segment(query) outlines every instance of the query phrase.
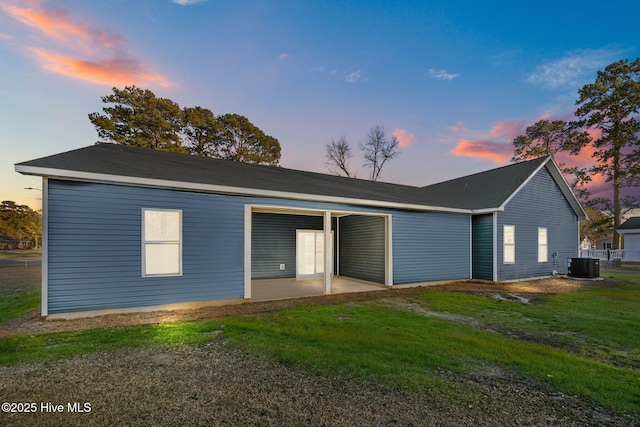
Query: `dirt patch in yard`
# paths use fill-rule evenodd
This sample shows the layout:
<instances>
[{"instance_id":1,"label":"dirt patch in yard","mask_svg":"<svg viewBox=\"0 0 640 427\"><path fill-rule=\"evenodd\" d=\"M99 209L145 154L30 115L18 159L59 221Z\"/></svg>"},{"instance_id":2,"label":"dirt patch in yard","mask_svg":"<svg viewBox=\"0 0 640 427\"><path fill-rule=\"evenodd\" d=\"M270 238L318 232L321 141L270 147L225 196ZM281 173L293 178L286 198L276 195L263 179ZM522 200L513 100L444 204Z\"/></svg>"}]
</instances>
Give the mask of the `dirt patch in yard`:
<instances>
[{"instance_id":1,"label":"dirt patch in yard","mask_svg":"<svg viewBox=\"0 0 640 427\"><path fill-rule=\"evenodd\" d=\"M0 395L5 402L33 402L37 404L37 413L0 413L0 426L58 426L138 425L231 426L477 426L617 426L632 425L629 420L609 414L574 397L545 390L526 378L494 366L486 366L467 376L441 370L426 372L446 383L446 393L432 393L427 386L422 390L409 390L345 375L319 373L258 357L228 345L221 333L209 344L168 349L154 348L112 351L71 357L52 362L28 363L0 368ZM40 409L43 402L63 406L64 413L50 413ZM69 413L69 402L85 409L88 402L90 412Z\"/></svg>"},{"instance_id":2,"label":"dirt patch in yard","mask_svg":"<svg viewBox=\"0 0 640 427\"><path fill-rule=\"evenodd\" d=\"M7 295L31 290L40 288L41 278L41 265L30 265L28 266L22 266L0 267L0 295Z\"/></svg>"}]
</instances>

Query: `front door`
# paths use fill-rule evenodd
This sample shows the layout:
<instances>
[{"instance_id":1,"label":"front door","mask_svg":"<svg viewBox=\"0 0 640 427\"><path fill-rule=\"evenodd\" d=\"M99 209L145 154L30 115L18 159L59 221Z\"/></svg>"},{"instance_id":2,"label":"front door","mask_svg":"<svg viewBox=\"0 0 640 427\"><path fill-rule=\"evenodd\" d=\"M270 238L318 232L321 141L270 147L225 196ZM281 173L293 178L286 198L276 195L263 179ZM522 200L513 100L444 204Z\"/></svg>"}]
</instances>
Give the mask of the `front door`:
<instances>
[{"instance_id":1,"label":"front door","mask_svg":"<svg viewBox=\"0 0 640 427\"><path fill-rule=\"evenodd\" d=\"M299 280L321 278L324 276L324 231L314 230L296 230L296 279ZM333 233L331 233L332 239L332 248L333 246Z\"/></svg>"}]
</instances>

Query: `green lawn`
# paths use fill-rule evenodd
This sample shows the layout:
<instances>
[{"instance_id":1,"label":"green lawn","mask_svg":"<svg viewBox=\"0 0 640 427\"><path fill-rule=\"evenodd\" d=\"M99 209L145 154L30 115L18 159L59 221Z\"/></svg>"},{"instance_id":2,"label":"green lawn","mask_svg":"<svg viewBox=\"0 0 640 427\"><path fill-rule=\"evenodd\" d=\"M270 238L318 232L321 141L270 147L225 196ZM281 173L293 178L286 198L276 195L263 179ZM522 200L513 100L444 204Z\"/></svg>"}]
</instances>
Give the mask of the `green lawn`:
<instances>
[{"instance_id":1,"label":"green lawn","mask_svg":"<svg viewBox=\"0 0 640 427\"><path fill-rule=\"evenodd\" d=\"M436 373L443 369L464 374L480 371L488 366L520 373L550 390L578 396L622 414L630 414L640 420L640 371L638 367L640 338L640 276L630 276L620 283L587 291L546 297L543 301L533 305L497 301L488 297L425 290L413 299L414 303L433 311L450 313L468 319L475 319L476 323L444 320L373 301L367 302L300 307L258 315L225 318L219 321L191 322L0 338L0 364L65 357L73 354L108 350L122 347L199 345L221 336L232 344L287 364L302 366L313 370L359 376L421 391L425 390L445 396L452 391L450 384ZM12 304L34 305L33 295L27 293L17 294L13 303L5 297L0 298L0 312Z\"/></svg>"},{"instance_id":2,"label":"green lawn","mask_svg":"<svg viewBox=\"0 0 640 427\"><path fill-rule=\"evenodd\" d=\"M619 412L640 415L640 372L635 369L618 367L545 344L511 338L448 321L370 303L354 305L310 306L276 312L266 315L225 319L225 336L234 343L285 363L295 364L322 371L339 372L377 379L420 389L438 390L443 384L433 372L441 368L464 374L491 365L513 370L533 379L553 390L579 395Z\"/></svg>"},{"instance_id":3,"label":"green lawn","mask_svg":"<svg viewBox=\"0 0 640 427\"><path fill-rule=\"evenodd\" d=\"M132 348L146 346L172 346L204 343L211 340L211 332L218 327L217 323L209 322L183 322L157 325L143 325L119 328L102 328L78 332L68 332L31 335L22 335L4 338L0 338L0 365L4 365L39 360L53 360L77 354L112 350L120 348Z\"/></svg>"},{"instance_id":4,"label":"green lawn","mask_svg":"<svg viewBox=\"0 0 640 427\"><path fill-rule=\"evenodd\" d=\"M39 308L41 297L40 299L41 294L39 289L8 295L0 295L0 322L8 320L22 315L28 312Z\"/></svg>"},{"instance_id":5,"label":"green lawn","mask_svg":"<svg viewBox=\"0 0 640 427\"><path fill-rule=\"evenodd\" d=\"M597 359L624 366L640 368L640 283L631 282L614 287L604 287L582 292L569 293L548 297L540 304L527 305L513 302L497 301L492 298L458 293L425 291L413 300L432 310L457 314L472 318L496 330L513 333L534 341L546 343L570 350L579 355L588 355ZM640 282L640 276L631 276L636 282Z\"/></svg>"}]
</instances>

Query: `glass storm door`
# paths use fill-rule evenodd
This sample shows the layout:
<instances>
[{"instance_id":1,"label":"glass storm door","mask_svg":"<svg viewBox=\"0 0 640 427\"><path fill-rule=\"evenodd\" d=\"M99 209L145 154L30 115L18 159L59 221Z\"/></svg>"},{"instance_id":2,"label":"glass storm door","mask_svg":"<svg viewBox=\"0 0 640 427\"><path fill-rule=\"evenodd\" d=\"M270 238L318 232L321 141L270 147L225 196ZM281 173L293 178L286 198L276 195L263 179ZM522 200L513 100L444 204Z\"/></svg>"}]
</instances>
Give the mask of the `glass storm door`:
<instances>
[{"instance_id":1,"label":"glass storm door","mask_svg":"<svg viewBox=\"0 0 640 427\"><path fill-rule=\"evenodd\" d=\"M298 280L305 279L322 278L324 274L324 232L316 230L296 230L296 266L297 264L296 277Z\"/></svg>"}]
</instances>

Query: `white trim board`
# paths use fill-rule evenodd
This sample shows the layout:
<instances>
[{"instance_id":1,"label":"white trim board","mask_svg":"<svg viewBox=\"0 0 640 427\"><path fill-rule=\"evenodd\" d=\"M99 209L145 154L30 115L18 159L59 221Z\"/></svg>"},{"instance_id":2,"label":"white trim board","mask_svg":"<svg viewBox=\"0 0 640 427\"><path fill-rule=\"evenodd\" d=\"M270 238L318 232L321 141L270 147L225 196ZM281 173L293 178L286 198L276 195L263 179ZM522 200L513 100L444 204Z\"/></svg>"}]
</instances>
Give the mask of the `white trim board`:
<instances>
[{"instance_id":1,"label":"white trim board","mask_svg":"<svg viewBox=\"0 0 640 427\"><path fill-rule=\"evenodd\" d=\"M48 178L43 176L42 183L42 236L41 269L42 270L41 277L41 316L48 316L48 236L48 218L49 214L48 197Z\"/></svg>"}]
</instances>

